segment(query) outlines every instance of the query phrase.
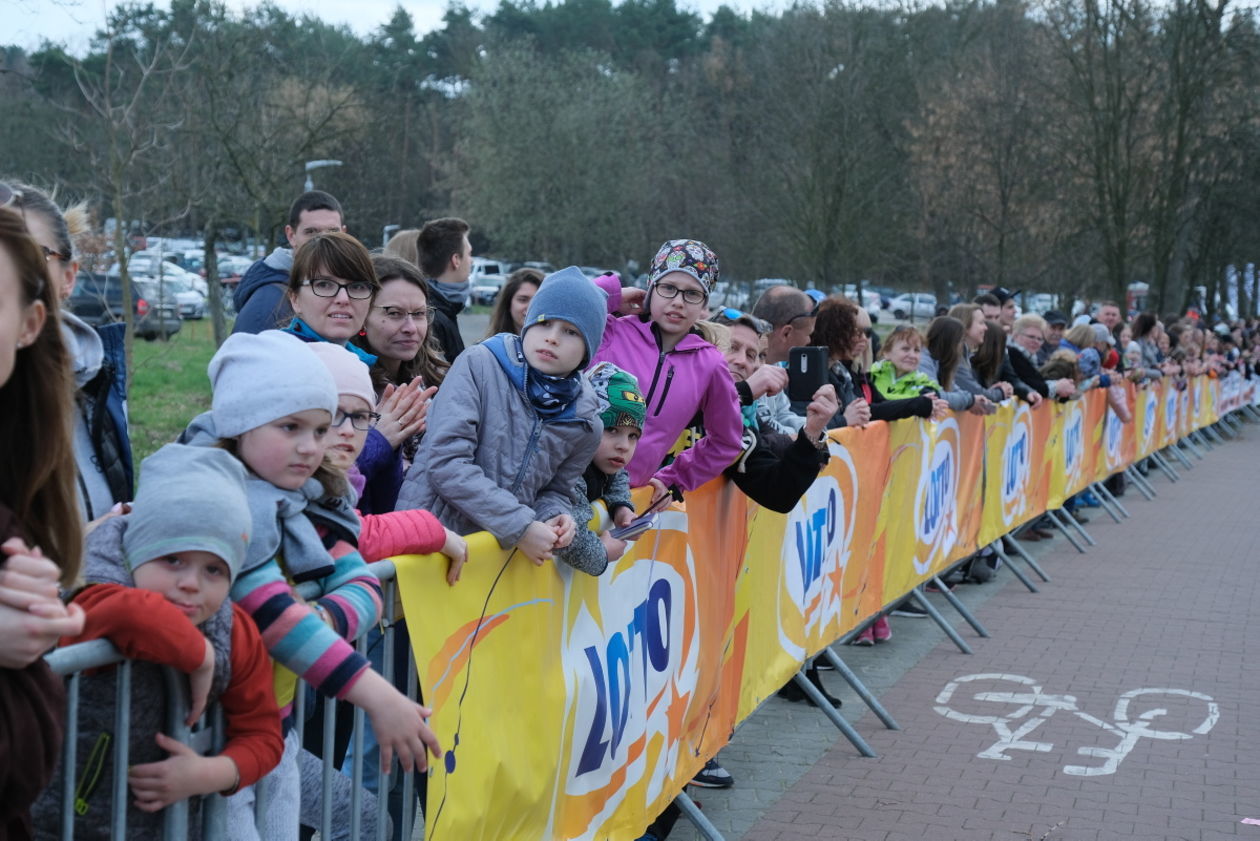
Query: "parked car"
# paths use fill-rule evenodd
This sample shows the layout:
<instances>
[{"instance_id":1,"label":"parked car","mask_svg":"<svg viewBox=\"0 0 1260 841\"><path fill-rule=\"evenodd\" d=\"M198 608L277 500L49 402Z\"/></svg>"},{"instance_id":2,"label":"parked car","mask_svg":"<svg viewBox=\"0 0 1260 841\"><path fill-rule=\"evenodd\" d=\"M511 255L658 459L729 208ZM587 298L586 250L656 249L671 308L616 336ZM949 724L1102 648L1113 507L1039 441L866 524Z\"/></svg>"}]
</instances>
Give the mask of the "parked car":
<instances>
[{"instance_id":1,"label":"parked car","mask_svg":"<svg viewBox=\"0 0 1260 841\"><path fill-rule=\"evenodd\" d=\"M579 270L588 277L593 279L608 273L613 270L591 266L578 266Z\"/></svg>"},{"instance_id":2,"label":"parked car","mask_svg":"<svg viewBox=\"0 0 1260 841\"><path fill-rule=\"evenodd\" d=\"M488 258L473 257L473 269L470 274L470 302L477 304L491 304L506 281L508 270L508 264L502 261Z\"/></svg>"},{"instance_id":3,"label":"parked car","mask_svg":"<svg viewBox=\"0 0 1260 841\"><path fill-rule=\"evenodd\" d=\"M181 318L187 320L198 320L204 318L207 306L205 295L195 290L182 278L164 278L151 281L156 285L160 284L162 289L168 294L173 294L176 300Z\"/></svg>"},{"instance_id":4,"label":"parked car","mask_svg":"<svg viewBox=\"0 0 1260 841\"><path fill-rule=\"evenodd\" d=\"M936 315L937 301L935 295L924 293L906 293L893 298L890 302L890 308L894 318L901 320L909 318L914 319L931 319Z\"/></svg>"},{"instance_id":5,"label":"parked car","mask_svg":"<svg viewBox=\"0 0 1260 841\"><path fill-rule=\"evenodd\" d=\"M219 257L217 264L218 277L221 284L229 289L234 288L244 274L254 262L247 257L232 255Z\"/></svg>"},{"instance_id":6,"label":"parked car","mask_svg":"<svg viewBox=\"0 0 1260 841\"><path fill-rule=\"evenodd\" d=\"M115 274L110 275L81 272L77 275L75 289L65 304L69 310L90 325L94 326L123 321L124 317L121 277ZM175 298L168 292L166 296L160 297L159 286L152 280L132 279L133 318L136 335L151 341L161 337L168 337L179 332L182 326Z\"/></svg>"}]
</instances>

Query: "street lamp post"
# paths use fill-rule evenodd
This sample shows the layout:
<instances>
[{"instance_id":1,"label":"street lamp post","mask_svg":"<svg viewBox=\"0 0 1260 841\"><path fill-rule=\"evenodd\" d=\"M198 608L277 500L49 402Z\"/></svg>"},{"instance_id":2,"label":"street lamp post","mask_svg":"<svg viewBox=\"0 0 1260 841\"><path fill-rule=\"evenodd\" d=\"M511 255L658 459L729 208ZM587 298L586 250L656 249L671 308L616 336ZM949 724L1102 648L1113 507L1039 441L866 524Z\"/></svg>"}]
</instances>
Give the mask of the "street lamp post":
<instances>
[{"instance_id":1,"label":"street lamp post","mask_svg":"<svg viewBox=\"0 0 1260 841\"><path fill-rule=\"evenodd\" d=\"M319 160L307 161L304 165L306 176L304 190L308 192L314 189L314 185L311 174L316 169L327 167L341 166L342 162L338 160L325 159Z\"/></svg>"}]
</instances>

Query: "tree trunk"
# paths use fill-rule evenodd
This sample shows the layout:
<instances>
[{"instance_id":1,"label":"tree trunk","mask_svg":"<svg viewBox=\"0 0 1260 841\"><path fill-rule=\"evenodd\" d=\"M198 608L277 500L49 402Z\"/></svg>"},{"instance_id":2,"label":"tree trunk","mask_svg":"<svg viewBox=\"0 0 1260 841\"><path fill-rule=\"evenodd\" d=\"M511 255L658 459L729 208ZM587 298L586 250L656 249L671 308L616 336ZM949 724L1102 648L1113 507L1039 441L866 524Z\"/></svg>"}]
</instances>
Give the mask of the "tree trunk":
<instances>
[{"instance_id":1,"label":"tree trunk","mask_svg":"<svg viewBox=\"0 0 1260 841\"><path fill-rule=\"evenodd\" d=\"M216 348L222 345L226 338L226 327L223 300L223 290L218 276L215 249L217 230L213 220L208 220L205 225L203 243L204 260L206 268L207 293Z\"/></svg>"}]
</instances>

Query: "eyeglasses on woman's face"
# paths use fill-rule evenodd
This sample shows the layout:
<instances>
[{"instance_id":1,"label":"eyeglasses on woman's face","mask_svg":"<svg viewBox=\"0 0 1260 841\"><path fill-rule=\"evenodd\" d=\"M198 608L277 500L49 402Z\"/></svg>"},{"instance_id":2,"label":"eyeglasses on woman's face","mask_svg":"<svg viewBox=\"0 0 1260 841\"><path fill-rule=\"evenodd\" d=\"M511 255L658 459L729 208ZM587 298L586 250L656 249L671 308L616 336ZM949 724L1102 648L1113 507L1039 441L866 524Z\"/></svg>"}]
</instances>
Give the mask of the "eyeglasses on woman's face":
<instances>
[{"instance_id":1,"label":"eyeglasses on woman's face","mask_svg":"<svg viewBox=\"0 0 1260 841\"><path fill-rule=\"evenodd\" d=\"M661 297L668 299L675 299L680 293L685 304L695 305L703 303L707 296L702 290L690 289L683 289L671 283L665 282L658 282L654 288Z\"/></svg>"},{"instance_id":2,"label":"eyeglasses on woman's face","mask_svg":"<svg viewBox=\"0 0 1260 841\"><path fill-rule=\"evenodd\" d=\"M364 281L352 281L348 283L341 283L334 279L325 277L316 277L304 282L316 296L328 298L335 298L343 288L349 298L361 300L370 298L376 290L372 284Z\"/></svg>"},{"instance_id":3,"label":"eyeglasses on woman's face","mask_svg":"<svg viewBox=\"0 0 1260 841\"><path fill-rule=\"evenodd\" d=\"M382 317L388 322L395 325L400 325L409 318L414 322L432 323L437 313L437 308L431 306L417 311L408 311L398 307L388 306L377 306L372 308L382 310Z\"/></svg>"}]
</instances>

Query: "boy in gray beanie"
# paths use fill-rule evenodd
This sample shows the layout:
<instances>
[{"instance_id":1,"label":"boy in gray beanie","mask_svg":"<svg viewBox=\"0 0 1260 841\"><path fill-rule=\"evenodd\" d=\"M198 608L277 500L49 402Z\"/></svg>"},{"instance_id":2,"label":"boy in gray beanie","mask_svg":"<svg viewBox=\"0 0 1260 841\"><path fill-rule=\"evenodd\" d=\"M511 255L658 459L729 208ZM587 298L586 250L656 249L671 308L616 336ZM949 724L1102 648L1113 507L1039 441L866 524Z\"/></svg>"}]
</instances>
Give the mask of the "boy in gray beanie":
<instances>
[{"instance_id":1,"label":"boy in gray beanie","mask_svg":"<svg viewBox=\"0 0 1260 841\"><path fill-rule=\"evenodd\" d=\"M538 565L572 542L576 531L571 494L594 455L602 435L595 395L580 373L601 343L606 316L607 295L573 266L546 277L528 308L521 336L502 332L467 350L455 360L430 408L423 451L416 459L401 487L398 509L429 509L445 527L461 534L484 530L493 534L503 548L515 547Z\"/></svg>"},{"instance_id":2,"label":"boy in gray beanie","mask_svg":"<svg viewBox=\"0 0 1260 841\"><path fill-rule=\"evenodd\" d=\"M108 519L88 536L84 570L85 585L73 598L86 612L84 633L62 644L105 638L133 660L131 729L127 755L129 792L128 838L152 838L161 832L161 809L174 802L216 792L229 794L258 780L279 762L283 748L269 657L253 620L227 598L231 583L241 568L250 534L251 517L245 496L245 469L237 459L222 449L169 444L143 462L138 493L130 513ZM74 795L79 818L74 837L109 839L114 741L115 673L108 671L83 679ZM224 710L229 741L218 755L202 756L165 733L168 703L159 666L169 666L189 674L191 704L186 723L195 723L209 702L217 701ZM64 793L54 787L37 803L37 836L53 838Z\"/></svg>"}]
</instances>

